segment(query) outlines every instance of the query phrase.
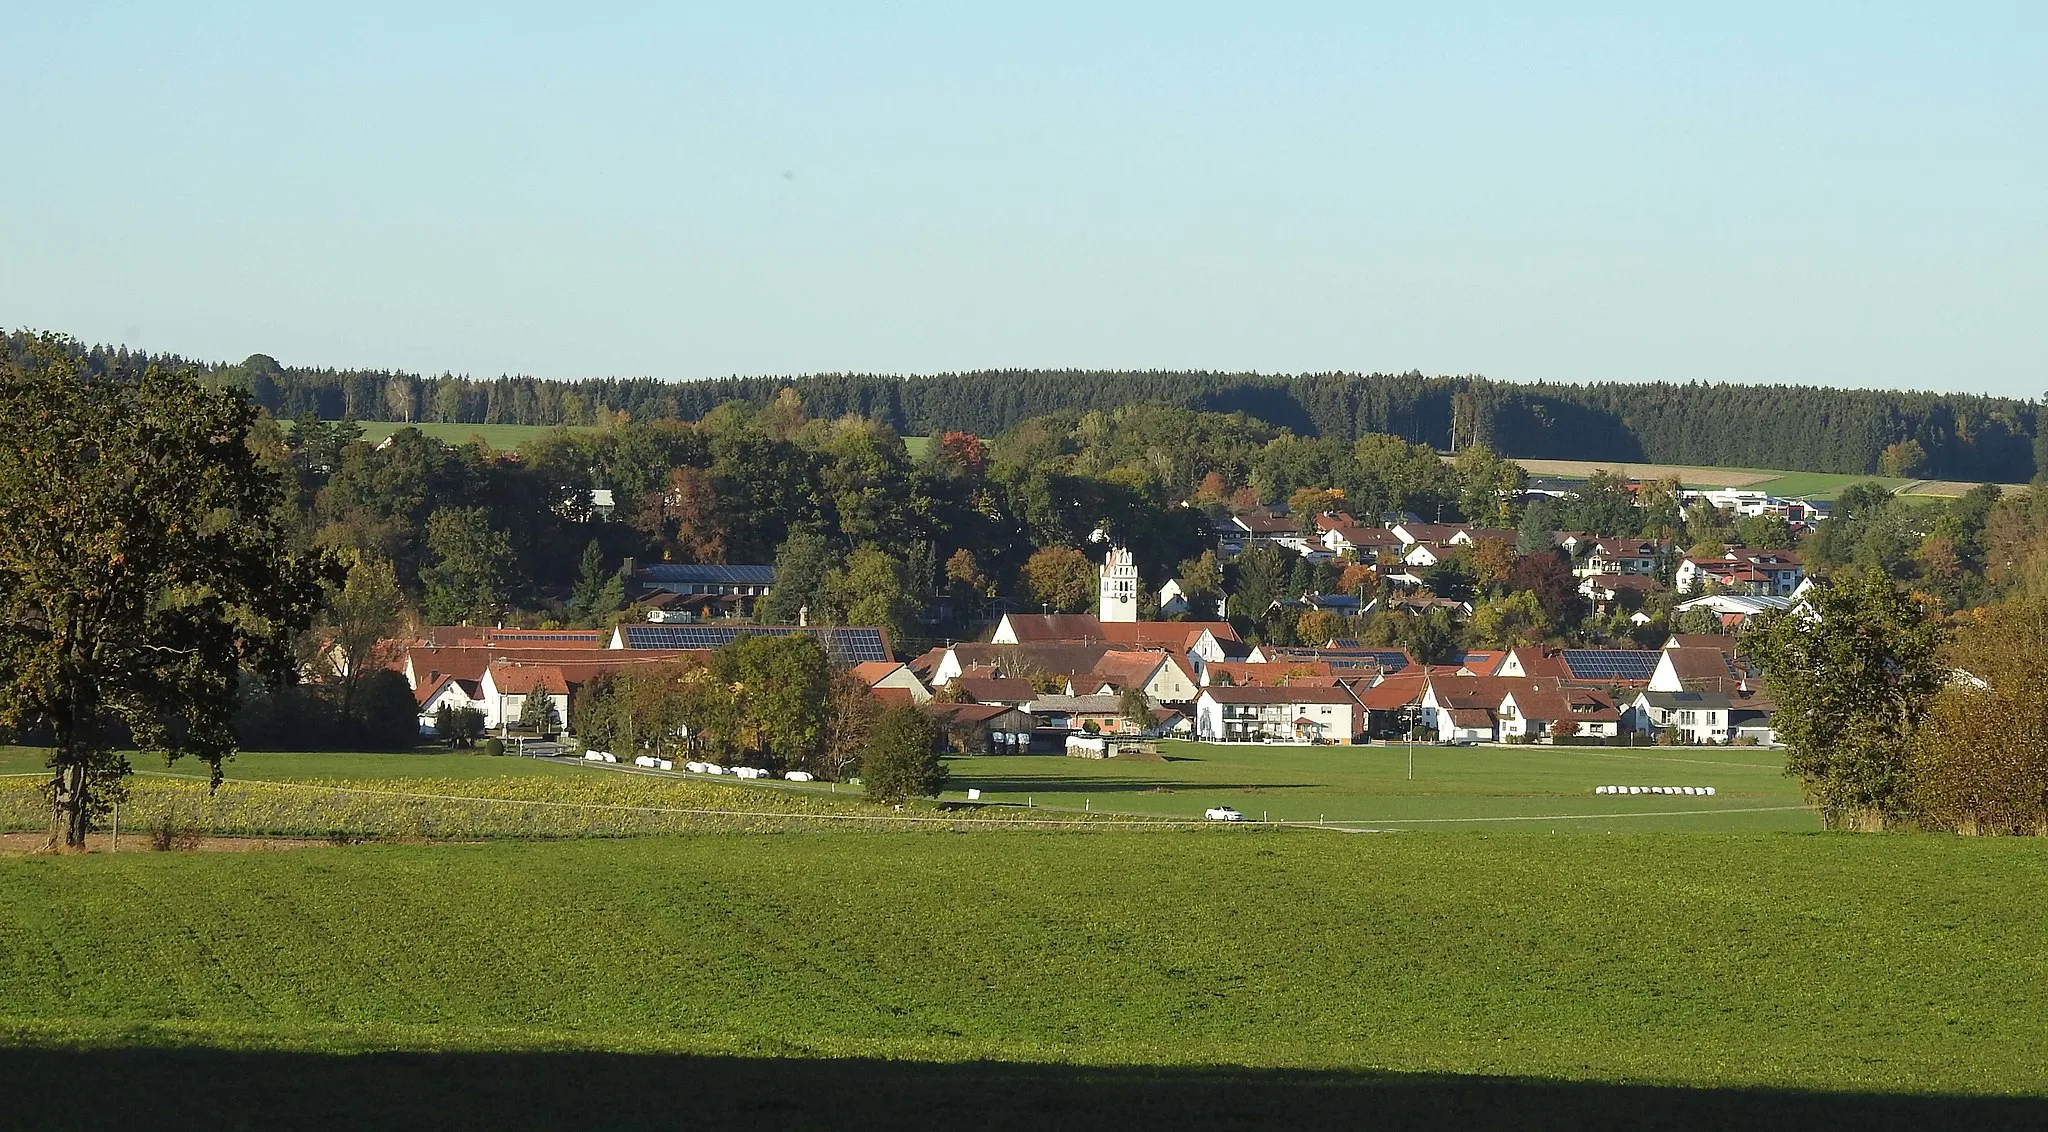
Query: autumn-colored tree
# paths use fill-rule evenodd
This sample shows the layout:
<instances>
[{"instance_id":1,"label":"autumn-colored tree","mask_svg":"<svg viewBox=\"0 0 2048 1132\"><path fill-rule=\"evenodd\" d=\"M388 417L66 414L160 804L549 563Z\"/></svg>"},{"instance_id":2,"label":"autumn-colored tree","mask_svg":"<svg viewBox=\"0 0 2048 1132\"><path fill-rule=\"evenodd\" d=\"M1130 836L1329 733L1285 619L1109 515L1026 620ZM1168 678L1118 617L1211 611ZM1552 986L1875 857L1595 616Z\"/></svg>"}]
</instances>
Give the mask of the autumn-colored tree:
<instances>
[{"instance_id":1,"label":"autumn-colored tree","mask_svg":"<svg viewBox=\"0 0 2048 1132\"><path fill-rule=\"evenodd\" d=\"M1095 595L1098 573L1095 564L1079 550L1069 547L1047 547L1032 554L1023 567L1024 579L1033 599L1059 613L1076 612L1084 609Z\"/></svg>"},{"instance_id":2,"label":"autumn-colored tree","mask_svg":"<svg viewBox=\"0 0 2048 1132\"><path fill-rule=\"evenodd\" d=\"M948 591L956 601L965 603L993 595L993 583L982 570L976 557L970 549L959 548L948 558L945 567Z\"/></svg>"},{"instance_id":3,"label":"autumn-colored tree","mask_svg":"<svg viewBox=\"0 0 2048 1132\"><path fill-rule=\"evenodd\" d=\"M1341 635L1344 625L1343 616L1328 610L1311 610L1301 615L1296 621L1295 634L1303 644L1313 647L1324 647L1331 640Z\"/></svg>"},{"instance_id":4,"label":"autumn-colored tree","mask_svg":"<svg viewBox=\"0 0 2048 1132\"><path fill-rule=\"evenodd\" d=\"M1361 598L1378 587L1378 572L1374 565L1353 563L1345 566L1340 574L1337 588L1341 593Z\"/></svg>"},{"instance_id":5,"label":"autumn-colored tree","mask_svg":"<svg viewBox=\"0 0 2048 1132\"><path fill-rule=\"evenodd\" d=\"M727 532L719 512L717 493L708 470L687 465L673 468L663 488L644 498L635 517L635 525L664 547L664 555L672 560L702 563L719 563L725 560Z\"/></svg>"},{"instance_id":6,"label":"autumn-colored tree","mask_svg":"<svg viewBox=\"0 0 2048 1132\"><path fill-rule=\"evenodd\" d=\"M951 472L978 475L985 469L988 457L987 445L981 438L971 433L960 431L945 431L934 439L934 452L939 463Z\"/></svg>"},{"instance_id":7,"label":"autumn-colored tree","mask_svg":"<svg viewBox=\"0 0 2048 1132\"><path fill-rule=\"evenodd\" d=\"M1517 561L1514 542L1499 538L1482 538L1475 541L1468 559L1476 584L1484 589L1491 590L1506 583Z\"/></svg>"},{"instance_id":8,"label":"autumn-colored tree","mask_svg":"<svg viewBox=\"0 0 2048 1132\"><path fill-rule=\"evenodd\" d=\"M1198 505L1220 504L1227 498L1228 490L1227 484L1221 474L1215 471L1210 471L1200 480L1193 493L1192 502Z\"/></svg>"}]
</instances>

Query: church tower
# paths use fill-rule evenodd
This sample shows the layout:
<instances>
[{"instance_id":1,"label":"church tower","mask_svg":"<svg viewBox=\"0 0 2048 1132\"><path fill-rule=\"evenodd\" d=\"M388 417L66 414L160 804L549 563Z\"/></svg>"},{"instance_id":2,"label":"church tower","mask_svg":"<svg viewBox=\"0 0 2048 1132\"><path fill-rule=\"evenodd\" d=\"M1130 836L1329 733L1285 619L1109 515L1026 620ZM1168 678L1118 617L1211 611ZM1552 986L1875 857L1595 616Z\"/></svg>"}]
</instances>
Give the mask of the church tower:
<instances>
[{"instance_id":1,"label":"church tower","mask_svg":"<svg viewBox=\"0 0 2048 1132\"><path fill-rule=\"evenodd\" d=\"M1112 545L1100 570L1100 598L1098 619L1102 622L1136 622L1138 618L1138 595L1139 577L1133 554L1125 548Z\"/></svg>"}]
</instances>

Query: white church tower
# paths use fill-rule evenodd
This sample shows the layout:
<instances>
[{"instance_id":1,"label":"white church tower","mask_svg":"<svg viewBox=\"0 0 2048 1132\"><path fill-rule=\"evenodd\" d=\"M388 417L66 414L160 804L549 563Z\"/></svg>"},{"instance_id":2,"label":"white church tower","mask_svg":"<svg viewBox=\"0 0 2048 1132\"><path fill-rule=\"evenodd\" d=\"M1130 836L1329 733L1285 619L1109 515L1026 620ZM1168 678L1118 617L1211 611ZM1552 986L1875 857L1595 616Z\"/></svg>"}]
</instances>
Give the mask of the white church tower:
<instances>
[{"instance_id":1,"label":"white church tower","mask_svg":"<svg viewBox=\"0 0 2048 1132\"><path fill-rule=\"evenodd\" d=\"M1137 621L1139 576L1132 551L1112 545L1100 570L1100 598L1098 619L1104 623Z\"/></svg>"}]
</instances>

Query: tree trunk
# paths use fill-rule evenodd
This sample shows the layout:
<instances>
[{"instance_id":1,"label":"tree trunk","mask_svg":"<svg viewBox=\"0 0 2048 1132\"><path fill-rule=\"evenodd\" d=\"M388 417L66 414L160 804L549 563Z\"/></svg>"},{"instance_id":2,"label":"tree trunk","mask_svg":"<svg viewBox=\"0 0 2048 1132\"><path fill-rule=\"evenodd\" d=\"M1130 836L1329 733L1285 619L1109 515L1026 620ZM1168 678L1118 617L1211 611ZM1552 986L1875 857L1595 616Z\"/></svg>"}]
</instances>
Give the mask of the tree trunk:
<instances>
[{"instance_id":1,"label":"tree trunk","mask_svg":"<svg viewBox=\"0 0 2048 1132\"><path fill-rule=\"evenodd\" d=\"M49 847L80 848L84 847L88 824L87 776L85 766L65 763L56 769L53 785L53 806Z\"/></svg>"}]
</instances>

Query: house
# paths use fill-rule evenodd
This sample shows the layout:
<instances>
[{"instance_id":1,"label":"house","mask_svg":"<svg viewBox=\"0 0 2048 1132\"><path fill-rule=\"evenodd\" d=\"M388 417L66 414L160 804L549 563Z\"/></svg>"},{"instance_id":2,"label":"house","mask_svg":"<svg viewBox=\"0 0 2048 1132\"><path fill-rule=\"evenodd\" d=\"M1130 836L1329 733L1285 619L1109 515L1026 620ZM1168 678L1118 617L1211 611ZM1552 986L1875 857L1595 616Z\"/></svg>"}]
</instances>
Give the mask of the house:
<instances>
[{"instance_id":1,"label":"house","mask_svg":"<svg viewBox=\"0 0 2048 1132\"><path fill-rule=\"evenodd\" d=\"M1042 677L1059 680L1092 671L1104 654L1125 650L1124 646L1104 642L1090 643L1036 643L1012 645L963 643L946 647L932 667L928 683L934 687L943 686L970 672L1024 678Z\"/></svg>"},{"instance_id":2,"label":"house","mask_svg":"<svg viewBox=\"0 0 2048 1132\"><path fill-rule=\"evenodd\" d=\"M1354 642L1348 647L1333 644L1324 648L1263 645L1251 651L1248 659L1260 663L1323 664L1337 671L1401 671L1412 663L1406 652L1396 648L1365 648Z\"/></svg>"},{"instance_id":3,"label":"house","mask_svg":"<svg viewBox=\"0 0 2048 1132\"><path fill-rule=\"evenodd\" d=\"M990 639L991 644L1013 645L1029 643L1090 642L1106 640L1103 623L1098 616L1087 614L1029 614L1007 613L1002 617Z\"/></svg>"},{"instance_id":4,"label":"house","mask_svg":"<svg viewBox=\"0 0 2048 1132\"><path fill-rule=\"evenodd\" d=\"M1229 535L1219 540L1242 548L1261 544L1280 545L1286 542L1299 542L1304 538L1295 520L1286 514L1267 511L1257 511L1233 517L1230 524L1231 530Z\"/></svg>"},{"instance_id":5,"label":"house","mask_svg":"<svg viewBox=\"0 0 2048 1132\"><path fill-rule=\"evenodd\" d=\"M1682 613L1695 609L1707 609L1715 614L1724 628L1733 631L1743 626L1757 614L1769 611L1782 611L1792 608L1798 599L1788 596L1758 594L1714 593L1680 602L1674 608L1674 612Z\"/></svg>"},{"instance_id":6,"label":"house","mask_svg":"<svg viewBox=\"0 0 2048 1132\"><path fill-rule=\"evenodd\" d=\"M1789 597L1796 592L1805 575L1803 563L1798 555L1783 551L1754 551L1737 548L1718 558L1685 558L1679 565L1674 577L1674 585L1681 593L1697 593L1710 582L1721 588L1736 592Z\"/></svg>"},{"instance_id":7,"label":"house","mask_svg":"<svg viewBox=\"0 0 2048 1132\"><path fill-rule=\"evenodd\" d=\"M1619 734L1621 715L1615 704L1601 691L1544 679L1508 680L1502 699L1494 711L1500 737L1526 740L1613 737Z\"/></svg>"},{"instance_id":8,"label":"house","mask_svg":"<svg viewBox=\"0 0 2048 1132\"><path fill-rule=\"evenodd\" d=\"M848 665L862 662L894 659L885 629L875 627L845 626L730 624L640 624L621 624L614 629L608 648L615 650L716 650L743 636L776 636L807 635L817 640L833 662Z\"/></svg>"},{"instance_id":9,"label":"house","mask_svg":"<svg viewBox=\"0 0 2048 1132\"><path fill-rule=\"evenodd\" d=\"M1589 600L1597 607L1604 610L1619 602L1626 607L1639 607L1644 598L1665 588L1655 577L1642 574L1620 573L1595 573L1586 575L1577 588L1579 594Z\"/></svg>"},{"instance_id":10,"label":"house","mask_svg":"<svg viewBox=\"0 0 2048 1132\"><path fill-rule=\"evenodd\" d=\"M624 564L628 597L635 601L652 594L662 593L711 599L699 608L715 609L721 617L750 617L757 600L773 587L774 571L772 566L755 564L739 565L659 563L638 568L630 557Z\"/></svg>"},{"instance_id":11,"label":"house","mask_svg":"<svg viewBox=\"0 0 2048 1132\"><path fill-rule=\"evenodd\" d=\"M1654 575L1658 570L1659 561L1669 552L1670 545L1667 541L1617 538L1600 538L1592 543L1576 572L1583 576L1618 574L1629 575Z\"/></svg>"},{"instance_id":12,"label":"house","mask_svg":"<svg viewBox=\"0 0 2048 1132\"><path fill-rule=\"evenodd\" d=\"M1202 686L1240 687L1251 686L1281 686L1303 677L1335 677L1335 667L1325 661L1283 659L1270 661L1218 662L1209 665L1204 672Z\"/></svg>"},{"instance_id":13,"label":"house","mask_svg":"<svg viewBox=\"0 0 2048 1132\"><path fill-rule=\"evenodd\" d=\"M1428 542L1409 545L1401 560L1411 568L1426 569L1436 565L1451 554L1454 548L1445 543Z\"/></svg>"},{"instance_id":14,"label":"house","mask_svg":"<svg viewBox=\"0 0 2048 1132\"><path fill-rule=\"evenodd\" d=\"M1324 530L1320 537L1320 544L1328 553L1352 556L1356 561L1369 563L1375 561L1382 552L1397 553L1404 545L1399 536L1390 530L1352 525L1336 525Z\"/></svg>"},{"instance_id":15,"label":"house","mask_svg":"<svg viewBox=\"0 0 2048 1132\"><path fill-rule=\"evenodd\" d=\"M1030 681L1022 678L980 674L991 670L971 670L945 685L963 701L984 704L1005 705L1019 707L1035 698L1039 693Z\"/></svg>"},{"instance_id":16,"label":"house","mask_svg":"<svg viewBox=\"0 0 2048 1132\"><path fill-rule=\"evenodd\" d=\"M1069 677L1068 684L1069 694L1120 693L1126 689L1139 689L1153 704L1184 703L1193 701L1198 691L1196 677L1186 660L1168 653L1152 651L1129 651L1104 654L1089 672Z\"/></svg>"},{"instance_id":17,"label":"house","mask_svg":"<svg viewBox=\"0 0 2048 1132\"><path fill-rule=\"evenodd\" d=\"M851 666L850 673L876 692L899 691L907 695L912 703L921 704L933 698L930 689L903 663L887 661L866 661Z\"/></svg>"},{"instance_id":18,"label":"house","mask_svg":"<svg viewBox=\"0 0 2048 1132\"><path fill-rule=\"evenodd\" d=\"M1366 714L1365 734L1383 738L1404 736L1419 724L1422 702L1427 682L1426 674L1417 671L1388 675L1367 686L1352 688Z\"/></svg>"},{"instance_id":19,"label":"house","mask_svg":"<svg viewBox=\"0 0 2048 1132\"><path fill-rule=\"evenodd\" d=\"M548 699L552 728L565 728L569 718L570 688L564 673L558 666L501 662L492 664L486 671L480 685L481 708L487 729L501 729L516 725L523 719L528 696L542 696Z\"/></svg>"},{"instance_id":20,"label":"house","mask_svg":"<svg viewBox=\"0 0 2048 1132\"><path fill-rule=\"evenodd\" d=\"M1018 754L1028 752L1037 723L1031 715L1011 705L971 703L934 703L923 705L938 726L942 744L948 749L964 754Z\"/></svg>"},{"instance_id":21,"label":"house","mask_svg":"<svg viewBox=\"0 0 2048 1132\"><path fill-rule=\"evenodd\" d=\"M1275 741L1351 743L1364 731L1364 710L1348 690L1342 687L1210 687L1203 690L1196 702L1196 731L1198 739L1229 742L1271 742Z\"/></svg>"},{"instance_id":22,"label":"house","mask_svg":"<svg viewBox=\"0 0 2048 1132\"><path fill-rule=\"evenodd\" d=\"M1693 691L1746 694L1758 683L1758 675L1729 650L1706 647L1668 647L1659 651L1659 658L1646 684L1648 690L1662 692Z\"/></svg>"},{"instance_id":23,"label":"house","mask_svg":"<svg viewBox=\"0 0 2048 1132\"><path fill-rule=\"evenodd\" d=\"M1458 525L1432 524L1413 521L1403 521L1390 526L1389 530L1400 540L1403 547L1426 544L1449 544L1455 537L1463 532L1464 528Z\"/></svg>"},{"instance_id":24,"label":"house","mask_svg":"<svg viewBox=\"0 0 2048 1132\"><path fill-rule=\"evenodd\" d=\"M1629 703L1628 711L1631 728L1639 733L1654 734L1668 727L1676 729L1683 741L1689 743L1723 743L1735 737L1730 723L1731 701L1727 695L1716 692L1682 691L1642 691Z\"/></svg>"},{"instance_id":25,"label":"house","mask_svg":"<svg viewBox=\"0 0 2048 1132\"><path fill-rule=\"evenodd\" d=\"M421 735L438 736L436 717L443 707L476 709L482 711L484 704L480 680L463 680L444 675L430 685L415 690L415 698L418 705L418 722Z\"/></svg>"},{"instance_id":26,"label":"house","mask_svg":"<svg viewBox=\"0 0 2048 1132\"><path fill-rule=\"evenodd\" d=\"M1141 723L1125 718L1121 698L1117 695L1041 695L1024 705L1022 710L1029 713L1041 729L1073 732L1090 731L1102 734L1137 733L1149 729L1149 721Z\"/></svg>"},{"instance_id":27,"label":"house","mask_svg":"<svg viewBox=\"0 0 2048 1132\"><path fill-rule=\"evenodd\" d=\"M1188 599L1177 579L1168 579L1156 593L1156 602L1159 614L1163 617L1183 616L1189 609Z\"/></svg>"}]
</instances>

